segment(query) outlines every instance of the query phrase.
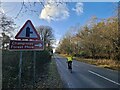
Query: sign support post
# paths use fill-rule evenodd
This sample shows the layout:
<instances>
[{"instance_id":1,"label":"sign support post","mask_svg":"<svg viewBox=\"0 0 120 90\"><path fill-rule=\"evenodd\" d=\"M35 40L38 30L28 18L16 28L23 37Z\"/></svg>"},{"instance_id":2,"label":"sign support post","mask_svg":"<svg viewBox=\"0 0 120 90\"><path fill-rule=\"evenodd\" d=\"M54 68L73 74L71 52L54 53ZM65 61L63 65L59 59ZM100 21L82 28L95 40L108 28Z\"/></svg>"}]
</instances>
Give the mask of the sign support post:
<instances>
[{"instance_id":1,"label":"sign support post","mask_svg":"<svg viewBox=\"0 0 120 90\"><path fill-rule=\"evenodd\" d=\"M35 88L35 75L36 69L35 71L36 67L36 51L34 51L34 55L33 64L33 71L34 69L33 73L34 71L33 76L33 88Z\"/></svg>"},{"instance_id":2,"label":"sign support post","mask_svg":"<svg viewBox=\"0 0 120 90\"><path fill-rule=\"evenodd\" d=\"M19 87L21 90L21 78L22 66L22 51L20 51L20 56L19 69Z\"/></svg>"}]
</instances>

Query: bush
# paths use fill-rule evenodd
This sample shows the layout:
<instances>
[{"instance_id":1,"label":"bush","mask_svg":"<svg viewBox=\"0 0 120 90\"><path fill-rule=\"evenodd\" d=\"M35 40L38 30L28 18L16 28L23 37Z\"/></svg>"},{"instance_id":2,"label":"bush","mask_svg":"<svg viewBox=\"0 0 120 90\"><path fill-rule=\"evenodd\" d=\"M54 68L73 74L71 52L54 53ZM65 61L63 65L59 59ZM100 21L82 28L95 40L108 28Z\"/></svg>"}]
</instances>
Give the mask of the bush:
<instances>
[{"instance_id":1,"label":"bush","mask_svg":"<svg viewBox=\"0 0 120 90\"><path fill-rule=\"evenodd\" d=\"M3 89L6 88L18 88L18 78L19 68L20 52L18 51L13 51L3 50L2 53L2 73L3 77L2 75L3 80L2 83L3 81L2 85ZM33 84L33 62L34 52L32 51L23 51L22 66L22 87L27 88L25 87L29 88L28 87L30 88ZM43 74L47 72L47 66L46 66L51 60L51 56L50 56L48 51L36 51L36 80L38 75L39 77L43 75Z\"/></svg>"},{"instance_id":2,"label":"bush","mask_svg":"<svg viewBox=\"0 0 120 90\"><path fill-rule=\"evenodd\" d=\"M73 55L76 57L83 57L81 58L85 57L84 58L88 57L88 54L86 52L82 51L78 54Z\"/></svg>"}]
</instances>

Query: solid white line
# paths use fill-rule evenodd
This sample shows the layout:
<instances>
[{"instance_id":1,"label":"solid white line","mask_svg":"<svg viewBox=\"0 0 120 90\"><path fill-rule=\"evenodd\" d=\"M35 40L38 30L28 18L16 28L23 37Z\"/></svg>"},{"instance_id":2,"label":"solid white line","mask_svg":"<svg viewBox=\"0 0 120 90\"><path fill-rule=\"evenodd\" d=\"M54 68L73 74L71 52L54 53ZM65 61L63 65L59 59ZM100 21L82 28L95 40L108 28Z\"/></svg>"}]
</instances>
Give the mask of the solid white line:
<instances>
[{"instance_id":1,"label":"solid white line","mask_svg":"<svg viewBox=\"0 0 120 90\"><path fill-rule=\"evenodd\" d=\"M104 79L109 81L118 85L120 85L120 84L114 81L103 76L94 72L90 70L87 71L98 76Z\"/></svg>"}]
</instances>

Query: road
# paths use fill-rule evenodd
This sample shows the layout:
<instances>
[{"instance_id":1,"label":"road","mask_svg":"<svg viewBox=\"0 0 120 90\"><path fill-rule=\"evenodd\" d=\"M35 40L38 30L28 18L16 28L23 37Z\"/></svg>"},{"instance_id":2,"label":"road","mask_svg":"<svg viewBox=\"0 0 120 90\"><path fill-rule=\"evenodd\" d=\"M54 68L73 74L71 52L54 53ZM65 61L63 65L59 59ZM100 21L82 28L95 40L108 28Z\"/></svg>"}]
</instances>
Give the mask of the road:
<instances>
[{"instance_id":1,"label":"road","mask_svg":"<svg viewBox=\"0 0 120 90\"><path fill-rule=\"evenodd\" d=\"M120 88L120 83L118 83L118 73L120 72L116 71L107 69L95 66L96 65L92 65L84 63L74 60L73 61L73 73L70 73L67 68L66 58L61 57L56 54L54 55L54 59L56 62L58 71L60 75L63 82L65 88Z\"/></svg>"}]
</instances>

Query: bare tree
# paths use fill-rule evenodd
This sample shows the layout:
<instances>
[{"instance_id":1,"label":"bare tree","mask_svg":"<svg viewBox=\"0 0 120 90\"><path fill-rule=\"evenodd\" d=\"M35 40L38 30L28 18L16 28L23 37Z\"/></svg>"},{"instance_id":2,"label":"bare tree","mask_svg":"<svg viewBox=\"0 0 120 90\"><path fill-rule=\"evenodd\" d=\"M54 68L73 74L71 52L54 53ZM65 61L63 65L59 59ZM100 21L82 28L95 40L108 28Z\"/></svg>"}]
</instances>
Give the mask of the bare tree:
<instances>
[{"instance_id":1,"label":"bare tree","mask_svg":"<svg viewBox=\"0 0 120 90\"><path fill-rule=\"evenodd\" d=\"M54 37L52 28L49 26L40 26L36 28L41 38L44 42L44 48L48 50L51 50L52 49L52 45L54 41Z\"/></svg>"},{"instance_id":2,"label":"bare tree","mask_svg":"<svg viewBox=\"0 0 120 90\"><path fill-rule=\"evenodd\" d=\"M15 25L14 20L10 17L9 17L3 13L0 13L0 28L2 33L4 33L10 37L13 37L13 32L15 29Z\"/></svg>"},{"instance_id":3,"label":"bare tree","mask_svg":"<svg viewBox=\"0 0 120 90\"><path fill-rule=\"evenodd\" d=\"M14 37L13 36L13 33L15 29L15 27L14 20L6 15L4 13L0 12L0 27L1 33L0 34L3 36L1 37L2 43L2 47L3 49L7 49L9 45L10 38Z\"/></svg>"}]
</instances>

